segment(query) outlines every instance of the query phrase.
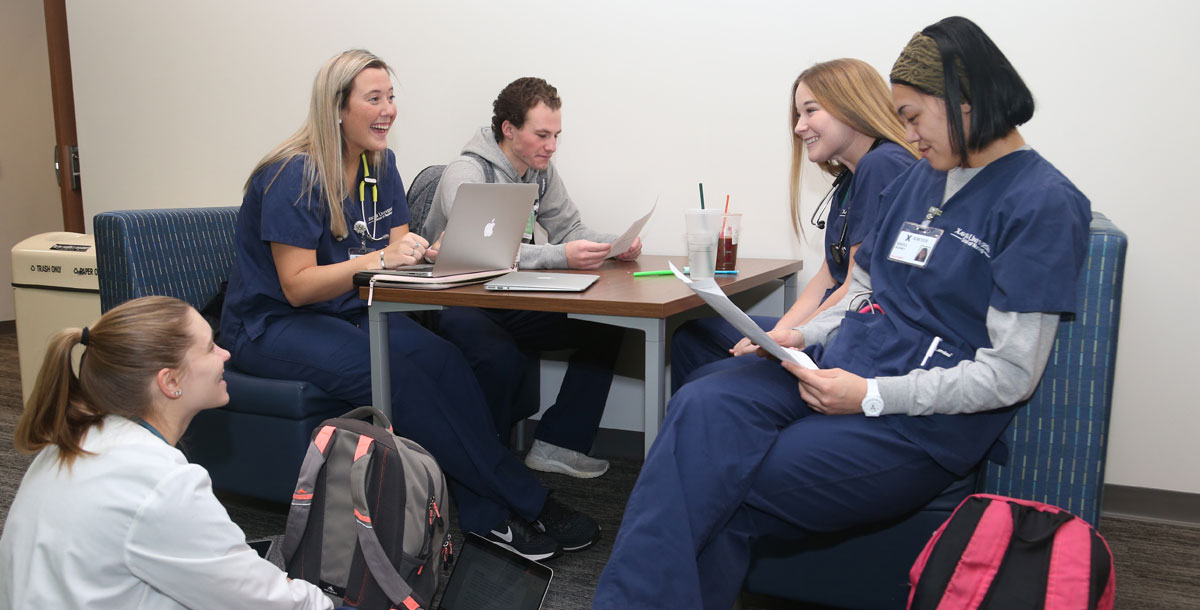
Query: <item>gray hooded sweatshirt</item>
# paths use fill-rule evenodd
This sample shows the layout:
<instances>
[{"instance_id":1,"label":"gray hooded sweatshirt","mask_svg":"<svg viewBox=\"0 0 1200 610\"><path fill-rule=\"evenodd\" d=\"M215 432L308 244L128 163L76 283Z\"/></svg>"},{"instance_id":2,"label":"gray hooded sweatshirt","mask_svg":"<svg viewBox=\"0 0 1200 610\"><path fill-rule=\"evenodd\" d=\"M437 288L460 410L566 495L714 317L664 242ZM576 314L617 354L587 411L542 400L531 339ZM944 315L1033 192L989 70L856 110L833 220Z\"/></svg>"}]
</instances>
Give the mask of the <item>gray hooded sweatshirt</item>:
<instances>
[{"instance_id":1,"label":"gray hooded sweatshirt","mask_svg":"<svg viewBox=\"0 0 1200 610\"><path fill-rule=\"evenodd\" d=\"M581 239L610 244L617 236L592 230L583 224L576 206L569 195L552 161L545 171L547 187L537 206L536 221L546 232L547 243L521 244L519 256L519 269L535 269L568 268L565 243ZM458 187L464 183L486 183L486 177L479 160L465 155L469 152L478 155L491 163L499 183L537 183L538 170L529 168L523 176L517 176L515 169L498 145L489 126L478 131L464 147L461 155L447 165L437 188L424 227L424 237L433 240L444 231Z\"/></svg>"}]
</instances>

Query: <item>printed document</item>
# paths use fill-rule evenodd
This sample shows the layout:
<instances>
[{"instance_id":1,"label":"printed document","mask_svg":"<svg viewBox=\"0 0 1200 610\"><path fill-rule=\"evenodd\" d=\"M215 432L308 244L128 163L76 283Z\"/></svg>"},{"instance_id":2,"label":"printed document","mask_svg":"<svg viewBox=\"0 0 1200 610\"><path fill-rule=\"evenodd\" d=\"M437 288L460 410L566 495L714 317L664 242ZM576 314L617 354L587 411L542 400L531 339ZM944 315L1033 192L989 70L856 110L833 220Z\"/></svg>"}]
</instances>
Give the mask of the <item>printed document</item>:
<instances>
[{"instance_id":1,"label":"printed document","mask_svg":"<svg viewBox=\"0 0 1200 610\"><path fill-rule=\"evenodd\" d=\"M657 198L651 209L646 215L636 221L621 235L611 243L610 257L614 257L624 253L631 247L652 215L657 205Z\"/></svg>"},{"instance_id":2,"label":"printed document","mask_svg":"<svg viewBox=\"0 0 1200 610\"><path fill-rule=\"evenodd\" d=\"M754 343L781 361L789 361L809 369L818 369L816 365L805 352L792 348L785 348L775 341L744 312L728 298L716 283L715 279L694 280L683 274L674 264L669 262L671 269L675 275L686 284L723 318L730 323Z\"/></svg>"}]
</instances>

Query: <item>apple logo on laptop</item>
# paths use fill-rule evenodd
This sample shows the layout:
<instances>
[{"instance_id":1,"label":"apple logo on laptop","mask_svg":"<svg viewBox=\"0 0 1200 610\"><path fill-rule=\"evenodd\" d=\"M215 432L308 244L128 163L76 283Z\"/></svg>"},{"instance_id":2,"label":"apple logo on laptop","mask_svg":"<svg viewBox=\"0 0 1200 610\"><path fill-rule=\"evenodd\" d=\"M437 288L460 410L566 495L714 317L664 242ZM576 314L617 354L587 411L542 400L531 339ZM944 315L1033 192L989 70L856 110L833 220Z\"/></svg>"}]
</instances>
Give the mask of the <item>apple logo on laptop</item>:
<instances>
[{"instance_id":1,"label":"apple logo on laptop","mask_svg":"<svg viewBox=\"0 0 1200 610\"><path fill-rule=\"evenodd\" d=\"M494 218L486 224L484 228L483 234L485 238L493 235L495 224L495 218Z\"/></svg>"}]
</instances>

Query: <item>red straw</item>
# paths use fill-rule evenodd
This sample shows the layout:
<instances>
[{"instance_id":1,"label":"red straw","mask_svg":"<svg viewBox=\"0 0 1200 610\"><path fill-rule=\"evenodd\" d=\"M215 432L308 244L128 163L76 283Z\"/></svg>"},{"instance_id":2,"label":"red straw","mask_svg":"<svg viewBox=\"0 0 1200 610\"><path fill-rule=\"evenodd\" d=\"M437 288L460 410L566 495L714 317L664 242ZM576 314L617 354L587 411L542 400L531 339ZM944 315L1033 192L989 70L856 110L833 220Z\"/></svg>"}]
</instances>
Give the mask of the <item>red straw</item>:
<instances>
[{"instance_id":1,"label":"red straw","mask_svg":"<svg viewBox=\"0 0 1200 610\"><path fill-rule=\"evenodd\" d=\"M726 227L726 220L723 216L722 225L720 234L719 239L724 237L724 231ZM728 193L727 195L724 212L726 216L728 213L728 209L730 200L730 196Z\"/></svg>"}]
</instances>

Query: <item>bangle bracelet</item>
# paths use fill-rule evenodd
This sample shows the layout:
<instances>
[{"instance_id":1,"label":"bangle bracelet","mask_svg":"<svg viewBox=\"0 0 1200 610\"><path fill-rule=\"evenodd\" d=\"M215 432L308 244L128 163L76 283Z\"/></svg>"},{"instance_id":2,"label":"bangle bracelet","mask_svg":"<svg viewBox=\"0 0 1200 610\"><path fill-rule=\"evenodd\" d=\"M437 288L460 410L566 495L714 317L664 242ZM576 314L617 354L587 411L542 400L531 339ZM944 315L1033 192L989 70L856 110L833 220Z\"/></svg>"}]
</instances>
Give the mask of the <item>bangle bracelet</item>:
<instances>
[{"instance_id":1,"label":"bangle bracelet","mask_svg":"<svg viewBox=\"0 0 1200 610\"><path fill-rule=\"evenodd\" d=\"M381 270L386 270L386 265L384 251L382 248L379 252L379 257L381 268Z\"/></svg>"}]
</instances>

